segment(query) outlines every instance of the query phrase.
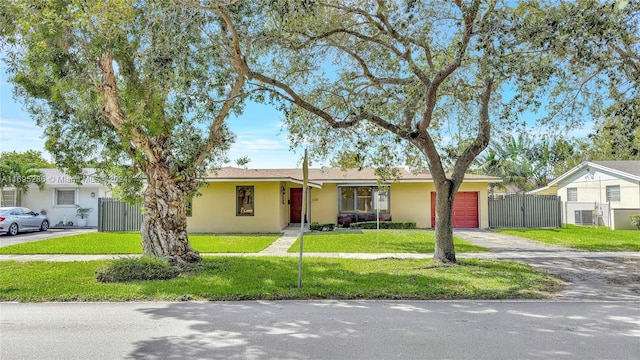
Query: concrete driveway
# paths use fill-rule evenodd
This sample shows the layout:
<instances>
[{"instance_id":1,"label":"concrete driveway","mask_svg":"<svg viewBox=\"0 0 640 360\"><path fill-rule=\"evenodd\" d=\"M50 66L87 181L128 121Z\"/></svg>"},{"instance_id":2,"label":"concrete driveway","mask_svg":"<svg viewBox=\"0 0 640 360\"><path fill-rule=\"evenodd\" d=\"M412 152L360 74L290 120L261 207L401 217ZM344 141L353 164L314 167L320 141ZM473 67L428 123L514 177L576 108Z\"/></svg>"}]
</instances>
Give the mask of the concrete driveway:
<instances>
[{"instance_id":1,"label":"concrete driveway","mask_svg":"<svg viewBox=\"0 0 640 360\"><path fill-rule=\"evenodd\" d=\"M485 247L491 250L490 257L522 261L560 278L565 281L565 286L557 295L557 299L572 300L596 300L617 301L621 300L640 301L640 253L620 252L608 252L604 253L583 251L564 247L546 244L518 237L485 230L455 230L454 235L474 244Z\"/></svg>"},{"instance_id":2,"label":"concrete driveway","mask_svg":"<svg viewBox=\"0 0 640 360\"><path fill-rule=\"evenodd\" d=\"M0 247L3 247L18 244L31 242L54 238L59 237L94 232L98 229L72 229L66 228L64 229L50 229L44 232L39 232L41 231L20 233L15 236L11 236L4 234L0 236Z\"/></svg>"}]
</instances>

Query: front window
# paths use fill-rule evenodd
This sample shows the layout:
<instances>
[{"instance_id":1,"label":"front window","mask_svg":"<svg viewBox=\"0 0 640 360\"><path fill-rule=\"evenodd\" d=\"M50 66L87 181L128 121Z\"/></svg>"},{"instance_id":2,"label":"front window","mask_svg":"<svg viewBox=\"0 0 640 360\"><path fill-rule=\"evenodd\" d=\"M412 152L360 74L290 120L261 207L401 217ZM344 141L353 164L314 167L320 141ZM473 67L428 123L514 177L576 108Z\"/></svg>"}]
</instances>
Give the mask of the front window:
<instances>
[{"instance_id":1,"label":"front window","mask_svg":"<svg viewBox=\"0 0 640 360\"><path fill-rule=\"evenodd\" d=\"M74 190L62 190L58 189L57 191L56 189L56 205L75 205L75 197L76 191Z\"/></svg>"},{"instance_id":2,"label":"front window","mask_svg":"<svg viewBox=\"0 0 640 360\"><path fill-rule=\"evenodd\" d=\"M567 201L577 201L577 188L567 188Z\"/></svg>"},{"instance_id":3,"label":"front window","mask_svg":"<svg viewBox=\"0 0 640 360\"><path fill-rule=\"evenodd\" d=\"M254 186L237 186L236 189L236 200L237 198L236 215L239 216L254 216Z\"/></svg>"},{"instance_id":4,"label":"front window","mask_svg":"<svg viewBox=\"0 0 640 360\"><path fill-rule=\"evenodd\" d=\"M1 195L2 197L0 202L1 204L0 205L6 207L12 207L17 205L16 198L15 190L3 190Z\"/></svg>"},{"instance_id":5,"label":"front window","mask_svg":"<svg viewBox=\"0 0 640 360\"><path fill-rule=\"evenodd\" d=\"M378 187L366 186L353 186L349 187L345 186L339 188L340 199L339 204L339 211L343 213L355 212L358 213L372 213L377 211L378 206L381 212L389 212L388 190L378 189Z\"/></svg>"},{"instance_id":6,"label":"front window","mask_svg":"<svg viewBox=\"0 0 640 360\"><path fill-rule=\"evenodd\" d=\"M389 212L389 193L388 189L378 189L377 194L378 204L379 209L380 207L380 212Z\"/></svg>"},{"instance_id":7,"label":"front window","mask_svg":"<svg viewBox=\"0 0 640 360\"><path fill-rule=\"evenodd\" d=\"M616 185L612 186L606 186L606 196L607 202L614 201L620 201L620 187L619 185Z\"/></svg>"},{"instance_id":8,"label":"front window","mask_svg":"<svg viewBox=\"0 0 640 360\"><path fill-rule=\"evenodd\" d=\"M372 197L373 189L369 187L356 187L357 199L357 212L368 213L373 212L374 207L373 204L373 199Z\"/></svg>"},{"instance_id":9,"label":"front window","mask_svg":"<svg viewBox=\"0 0 640 360\"><path fill-rule=\"evenodd\" d=\"M340 201L340 212L355 212L355 195L354 188L350 187L344 187L340 188L340 192L341 196Z\"/></svg>"},{"instance_id":10,"label":"front window","mask_svg":"<svg viewBox=\"0 0 640 360\"><path fill-rule=\"evenodd\" d=\"M186 216L188 217L192 217L193 213L193 211L192 200L190 199L185 203L186 211Z\"/></svg>"}]
</instances>

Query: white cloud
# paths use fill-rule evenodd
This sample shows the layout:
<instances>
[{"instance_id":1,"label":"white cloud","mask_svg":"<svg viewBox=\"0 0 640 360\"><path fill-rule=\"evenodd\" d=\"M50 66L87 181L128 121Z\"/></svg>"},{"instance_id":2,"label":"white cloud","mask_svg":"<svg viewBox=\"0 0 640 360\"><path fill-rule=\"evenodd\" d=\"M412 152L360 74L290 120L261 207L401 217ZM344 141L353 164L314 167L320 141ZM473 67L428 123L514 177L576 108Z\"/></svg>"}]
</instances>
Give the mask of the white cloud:
<instances>
[{"instance_id":1,"label":"white cloud","mask_svg":"<svg viewBox=\"0 0 640 360\"><path fill-rule=\"evenodd\" d=\"M248 151L265 151L287 149L287 145L280 141L276 140L261 138L254 139L240 139L235 142L233 147L243 150Z\"/></svg>"},{"instance_id":2,"label":"white cloud","mask_svg":"<svg viewBox=\"0 0 640 360\"><path fill-rule=\"evenodd\" d=\"M590 134L594 132L595 121L588 121L583 124L579 127L572 127L563 131L562 129L559 131L553 131L555 136L561 136L567 138L583 138ZM538 126L530 129L530 133L535 136L543 136L550 135L550 131L549 128L543 127Z\"/></svg>"},{"instance_id":3,"label":"white cloud","mask_svg":"<svg viewBox=\"0 0 640 360\"><path fill-rule=\"evenodd\" d=\"M24 151L32 149L37 150L43 150L44 148L43 130L30 121L24 121L0 118L0 148L4 151Z\"/></svg>"}]
</instances>

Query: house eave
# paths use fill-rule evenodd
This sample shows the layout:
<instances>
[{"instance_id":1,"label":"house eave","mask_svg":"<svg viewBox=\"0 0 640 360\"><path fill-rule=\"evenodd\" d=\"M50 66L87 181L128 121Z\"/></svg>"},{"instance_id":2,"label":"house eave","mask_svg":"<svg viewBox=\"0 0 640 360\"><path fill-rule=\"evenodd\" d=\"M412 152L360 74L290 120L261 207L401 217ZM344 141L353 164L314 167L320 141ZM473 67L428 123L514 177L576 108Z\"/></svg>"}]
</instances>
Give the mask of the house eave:
<instances>
[{"instance_id":1,"label":"house eave","mask_svg":"<svg viewBox=\"0 0 640 360\"><path fill-rule=\"evenodd\" d=\"M303 180L296 179L292 178L205 178L204 181L208 183L234 182L290 182L299 185L303 185ZM314 188L322 188L322 182L308 181L308 186Z\"/></svg>"},{"instance_id":2,"label":"house eave","mask_svg":"<svg viewBox=\"0 0 640 360\"><path fill-rule=\"evenodd\" d=\"M590 162L583 162L560 176L549 183L548 186L558 185L560 183L564 180L572 176L582 170L588 168L592 168L611 173L621 177L626 178L633 181L640 181L640 176L633 175L623 171L621 171L605 166Z\"/></svg>"}]
</instances>

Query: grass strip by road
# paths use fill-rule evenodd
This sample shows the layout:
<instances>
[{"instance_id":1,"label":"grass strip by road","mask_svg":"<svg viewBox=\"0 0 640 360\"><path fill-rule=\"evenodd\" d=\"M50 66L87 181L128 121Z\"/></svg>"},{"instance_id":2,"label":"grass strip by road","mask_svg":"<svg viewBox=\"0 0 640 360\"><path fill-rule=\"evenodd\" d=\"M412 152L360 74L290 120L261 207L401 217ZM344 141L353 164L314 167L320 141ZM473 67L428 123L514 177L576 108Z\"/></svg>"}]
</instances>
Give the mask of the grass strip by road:
<instances>
[{"instance_id":1,"label":"grass strip by road","mask_svg":"<svg viewBox=\"0 0 640 360\"><path fill-rule=\"evenodd\" d=\"M85 234L61 237L39 241L14 245L0 248L0 254L140 254L142 251L140 234L136 232L116 233L94 232ZM239 235L195 234L190 234L189 239L193 248L202 253L237 253L244 252L251 253L263 250L281 236L280 234L243 234Z\"/></svg>"},{"instance_id":2,"label":"grass strip by road","mask_svg":"<svg viewBox=\"0 0 640 360\"><path fill-rule=\"evenodd\" d=\"M305 234L304 239L304 252L330 252L353 253L433 253L435 248L435 232L430 230L380 230L379 238L376 230L337 230L333 232L321 232ZM455 250L462 253L485 252L489 250L454 237ZM294 245L290 248L288 252L299 252L299 238Z\"/></svg>"},{"instance_id":3,"label":"grass strip by road","mask_svg":"<svg viewBox=\"0 0 640 360\"><path fill-rule=\"evenodd\" d=\"M94 277L94 272L108 261L68 262L4 262L0 263L0 300L28 302L65 301L149 301L287 299L493 299L542 298L559 286L557 280L533 270L529 265L510 261L464 259L457 265L445 265L428 260L410 260L390 259L374 260L305 258L303 269L303 289L297 289L297 259L277 257L204 257L202 262L185 274L171 280L137 281L125 283L98 283Z\"/></svg>"},{"instance_id":4,"label":"grass strip by road","mask_svg":"<svg viewBox=\"0 0 640 360\"><path fill-rule=\"evenodd\" d=\"M506 234L517 236L555 245L590 251L640 251L640 231L636 230L611 230L605 227L590 227L574 226L570 225L568 228L548 229L494 229L494 231Z\"/></svg>"}]
</instances>

